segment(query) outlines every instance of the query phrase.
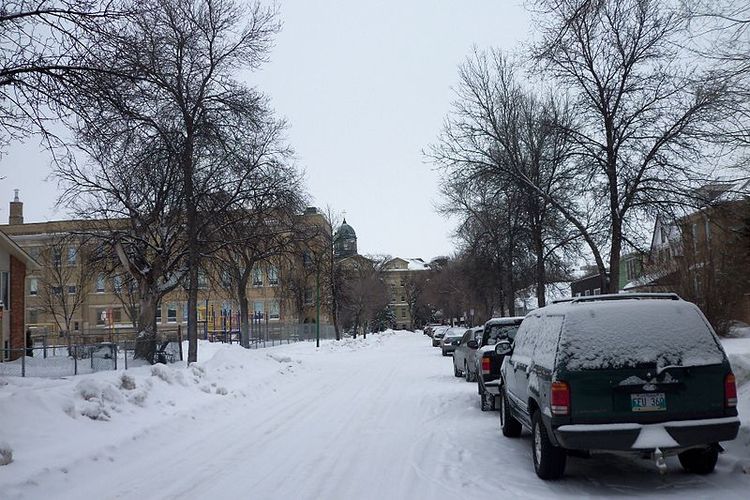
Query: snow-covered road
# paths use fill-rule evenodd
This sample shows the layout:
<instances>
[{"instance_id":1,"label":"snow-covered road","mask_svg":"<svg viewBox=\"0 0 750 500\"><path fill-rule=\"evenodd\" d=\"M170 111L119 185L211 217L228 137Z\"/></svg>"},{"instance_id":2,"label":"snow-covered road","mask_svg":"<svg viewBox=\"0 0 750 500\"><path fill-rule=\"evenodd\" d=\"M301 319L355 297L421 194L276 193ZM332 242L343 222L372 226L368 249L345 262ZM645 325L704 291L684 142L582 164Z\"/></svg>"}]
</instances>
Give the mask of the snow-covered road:
<instances>
[{"instance_id":1,"label":"snow-covered road","mask_svg":"<svg viewBox=\"0 0 750 500\"><path fill-rule=\"evenodd\" d=\"M204 346L203 371L173 367L164 374L146 367L128 371L137 389L126 389L115 372L87 376L99 387L115 387L124 397L102 395L84 402L79 381L6 380L6 387L0 387L0 405L19 403L40 414L37 425L57 425L57 432L35 436L33 420L21 421L16 413L0 408L0 441L6 441L14 451L14 463L0 468L0 498L89 498L159 498L400 499L525 498L622 496L746 498L750 477L740 469L750 463L746 446L737 445L735 455L722 456L715 474L701 477L684 473L672 458L668 476L660 477L650 462L610 455L570 459L566 477L562 481L546 483L536 478L531 464L529 438L506 439L498 432L498 414L480 412L475 385L453 377L450 358L443 358L423 334L401 333L325 344L318 350L309 342L249 353L234 346ZM110 420L100 421L81 416L93 402L105 408ZM2 421L22 427L20 439ZM20 394L23 390L38 393L31 402ZM750 395L746 385L739 396L745 402ZM133 398L135 391L146 388L144 397ZM750 441L746 425L741 440Z\"/></svg>"}]
</instances>

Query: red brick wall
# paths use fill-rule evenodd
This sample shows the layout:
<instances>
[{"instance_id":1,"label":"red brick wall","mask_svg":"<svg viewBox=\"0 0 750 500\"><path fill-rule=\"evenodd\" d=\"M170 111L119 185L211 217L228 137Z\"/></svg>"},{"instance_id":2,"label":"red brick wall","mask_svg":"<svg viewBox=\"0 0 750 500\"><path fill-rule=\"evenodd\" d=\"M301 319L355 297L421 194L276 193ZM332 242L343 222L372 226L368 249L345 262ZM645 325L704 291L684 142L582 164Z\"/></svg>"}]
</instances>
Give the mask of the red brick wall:
<instances>
[{"instance_id":1,"label":"red brick wall","mask_svg":"<svg viewBox=\"0 0 750 500\"><path fill-rule=\"evenodd\" d=\"M10 331L10 349L19 349L11 353L11 360L19 358L23 354L25 331L25 286L26 268L25 263L10 255L10 304L9 319L10 323L9 327Z\"/></svg>"}]
</instances>

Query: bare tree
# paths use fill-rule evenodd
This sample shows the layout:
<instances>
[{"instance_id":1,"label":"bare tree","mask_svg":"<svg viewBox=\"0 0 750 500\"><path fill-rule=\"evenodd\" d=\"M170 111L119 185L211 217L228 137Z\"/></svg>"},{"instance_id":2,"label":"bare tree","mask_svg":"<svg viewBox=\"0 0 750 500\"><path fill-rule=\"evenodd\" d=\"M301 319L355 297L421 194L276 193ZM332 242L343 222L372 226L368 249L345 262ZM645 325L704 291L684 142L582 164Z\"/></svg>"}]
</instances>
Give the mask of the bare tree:
<instances>
[{"instance_id":1,"label":"bare tree","mask_svg":"<svg viewBox=\"0 0 750 500\"><path fill-rule=\"evenodd\" d=\"M186 242L184 236L183 187L180 169L167 149L162 148L159 141L150 141L137 133L110 135L98 134L100 128L91 123L88 127L79 129L78 146L91 159L86 164L66 163L58 165L57 174L66 189L61 199L85 219L93 221L87 233L91 239L98 242L98 250L94 256L101 268L113 275L121 273L128 288L122 297L130 301L137 297L137 317L133 319L138 332L136 356L152 361L156 346L156 309L161 299L180 284L186 274Z\"/></svg>"},{"instance_id":2,"label":"bare tree","mask_svg":"<svg viewBox=\"0 0 750 500\"><path fill-rule=\"evenodd\" d=\"M345 259L340 264L344 278L342 282L339 303L341 314L340 320L344 328L351 328L355 338L360 328L365 336L367 331L371 326L377 313L386 307L389 301L388 290L384 280L383 271L385 262L391 259L372 257L368 258L357 256Z\"/></svg>"},{"instance_id":3,"label":"bare tree","mask_svg":"<svg viewBox=\"0 0 750 500\"><path fill-rule=\"evenodd\" d=\"M107 72L82 76L66 97L75 100L77 136L91 138L97 133L100 141L118 141L121 136L137 135L147 142L158 144L168 162L176 168L183 219L176 227L185 231L180 237L185 245L184 279L187 289L189 362L197 361L197 310L198 274L204 254L215 251L217 224L213 215L237 210L252 188L251 182L258 167L247 145L258 140L273 122L262 95L234 79L241 69L256 69L264 61L273 36L279 29L274 10L254 3L245 8L232 0L127 0L129 16L113 20L87 40L87 51L80 56L92 65L106 66Z\"/></svg>"},{"instance_id":4,"label":"bare tree","mask_svg":"<svg viewBox=\"0 0 750 500\"><path fill-rule=\"evenodd\" d=\"M528 272L520 265L531 254L534 259L533 273L539 303L544 306L547 266L555 261L560 251L569 247L580 234L589 243L596 258L600 250L585 211L585 192L573 182L580 170L570 161L570 142L562 129L570 123L570 111L566 101L549 96L542 100L521 86L515 73L516 67L497 51L475 53L461 68L457 97L438 142L427 153L443 169L442 192L446 200L443 211L462 214L463 223L457 234L470 248L494 247L494 270L501 278L505 307L512 315L517 277Z\"/></svg>"},{"instance_id":5,"label":"bare tree","mask_svg":"<svg viewBox=\"0 0 750 500\"><path fill-rule=\"evenodd\" d=\"M92 284L97 269L90 255L92 248L87 238L76 234L61 234L51 240L41 255L41 273L38 284L38 296L44 312L51 316L58 328L59 332L67 338L69 343L74 321L81 312Z\"/></svg>"},{"instance_id":6,"label":"bare tree","mask_svg":"<svg viewBox=\"0 0 750 500\"><path fill-rule=\"evenodd\" d=\"M627 234L638 234L644 214L652 213L661 206L687 199L694 188L708 176L703 166L709 149L705 147L703 130L721 119L722 100L727 96L725 83L683 57L680 47L686 35L686 20L666 3L648 0L537 0L536 4L541 37L534 50L536 61L543 64L543 70L572 92L581 125L567 130L578 147L579 164L588 171L580 180L588 185L595 201L594 207L601 207L600 220L607 225L608 261L610 280L606 290L616 291L618 287L620 255ZM601 276L605 274L605 264L597 259Z\"/></svg>"},{"instance_id":7,"label":"bare tree","mask_svg":"<svg viewBox=\"0 0 750 500\"><path fill-rule=\"evenodd\" d=\"M222 243L213 257L212 262L220 277L222 284L229 289L239 304L241 343L244 347L249 347L250 311L247 293L253 273L259 270L258 266L263 264L272 270L278 285L281 263L305 231L298 230L298 225L303 223L298 215L303 204L301 182L297 172L291 167L283 168L279 165L270 175L255 179L253 195L245 198L242 209L228 214L229 220L221 224L221 229L216 233Z\"/></svg>"},{"instance_id":8,"label":"bare tree","mask_svg":"<svg viewBox=\"0 0 750 500\"><path fill-rule=\"evenodd\" d=\"M56 89L81 73L94 70L81 62L77 55L84 47L82 42L84 35L97 30L100 22L124 14L109 0L4 0L0 6L0 144L25 136L31 131L41 131L49 140L55 136L48 125L61 113L69 111L66 100L58 99Z\"/></svg>"}]
</instances>

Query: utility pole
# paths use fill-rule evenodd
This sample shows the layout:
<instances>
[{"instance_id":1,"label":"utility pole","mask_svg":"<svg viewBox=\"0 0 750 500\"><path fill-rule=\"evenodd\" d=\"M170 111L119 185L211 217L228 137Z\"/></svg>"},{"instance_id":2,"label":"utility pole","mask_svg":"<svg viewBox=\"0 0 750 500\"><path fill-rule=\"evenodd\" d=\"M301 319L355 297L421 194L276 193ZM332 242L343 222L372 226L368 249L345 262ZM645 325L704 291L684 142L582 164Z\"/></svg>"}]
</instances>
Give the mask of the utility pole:
<instances>
[{"instance_id":1,"label":"utility pole","mask_svg":"<svg viewBox=\"0 0 750 500\"><path fill-rule=\"evenodd\" d=\"M319 266L316 273L316 347L319 347L320 343L320 271Z\"/></svg>"}]
</instances>

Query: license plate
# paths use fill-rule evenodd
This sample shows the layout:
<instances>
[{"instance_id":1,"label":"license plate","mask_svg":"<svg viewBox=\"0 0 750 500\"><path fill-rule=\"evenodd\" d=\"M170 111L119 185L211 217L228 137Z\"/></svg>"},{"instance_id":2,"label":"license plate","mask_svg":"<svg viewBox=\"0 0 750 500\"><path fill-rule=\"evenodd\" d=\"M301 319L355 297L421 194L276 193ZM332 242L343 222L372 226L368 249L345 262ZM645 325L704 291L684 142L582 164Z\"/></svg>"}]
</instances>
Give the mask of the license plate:
<instances>
[{"instance_id":1,"label":"license plate","mask_svg":"<svg viewBox=\"0 0 750 500\"><path fill-rule=\"evenodd\" d=\"M631 411L636 412L666 411L666 402L665 393L646 393L644 394L631 394Z\"/></svg>"}]
</instances>

